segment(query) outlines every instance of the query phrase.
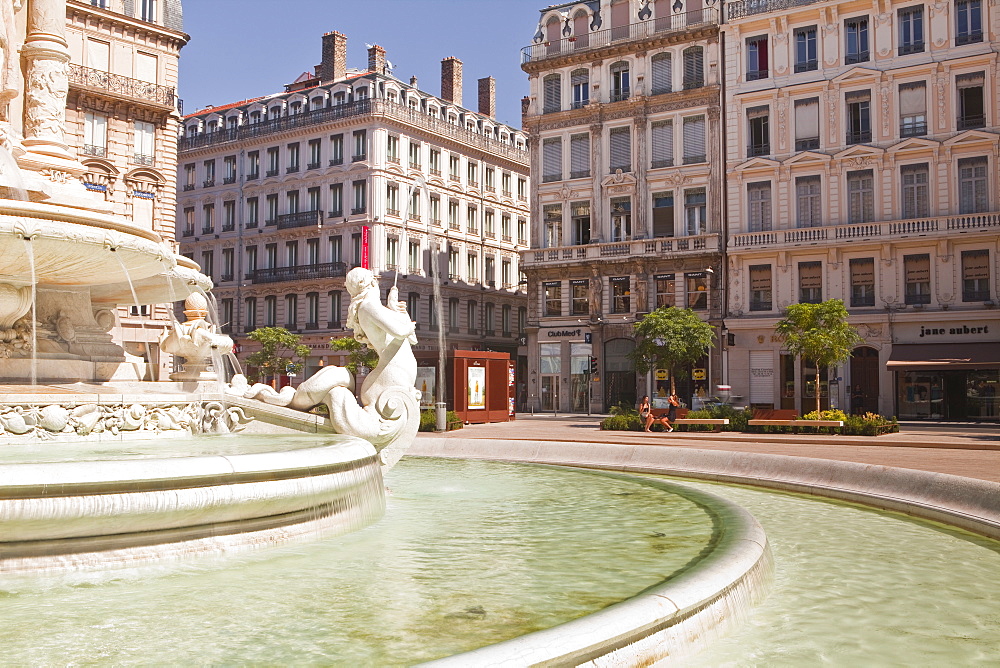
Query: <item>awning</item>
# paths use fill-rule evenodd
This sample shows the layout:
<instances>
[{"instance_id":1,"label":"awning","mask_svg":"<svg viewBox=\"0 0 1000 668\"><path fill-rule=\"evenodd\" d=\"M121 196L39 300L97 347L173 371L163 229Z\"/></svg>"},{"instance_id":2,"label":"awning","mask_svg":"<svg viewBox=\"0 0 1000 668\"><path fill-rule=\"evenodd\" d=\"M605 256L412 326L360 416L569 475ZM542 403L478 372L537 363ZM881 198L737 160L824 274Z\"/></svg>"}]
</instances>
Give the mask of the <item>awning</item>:
<instances>
[{"instance_id":1,"label":"awning","mask_svg":"<svg viewBox=\"0 0 1000 668\"><path fill-rule=\"evenodd\" d=\"M1000 368L1000 342L978 343L916 344L894 344L887 365L890 370L934 370Z\"/></svg>"}]
</instances>

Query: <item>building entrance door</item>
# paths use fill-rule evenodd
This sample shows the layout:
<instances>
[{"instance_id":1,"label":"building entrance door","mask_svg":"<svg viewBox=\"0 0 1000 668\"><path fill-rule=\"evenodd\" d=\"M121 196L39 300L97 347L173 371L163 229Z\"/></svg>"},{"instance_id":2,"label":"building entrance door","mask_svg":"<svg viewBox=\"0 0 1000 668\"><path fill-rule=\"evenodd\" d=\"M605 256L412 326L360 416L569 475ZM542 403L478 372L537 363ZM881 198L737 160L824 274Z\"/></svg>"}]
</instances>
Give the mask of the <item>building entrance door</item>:
<instances>
[{"instance_id":1,"label":"building entrance door","mask_svg":"<svg viewBox=\"0 0 1000 668\"><path fill-rule=\"evenodd\" d=\"M878 413L879 387L879 370L878 351L873 348L865 346L854 349L852 354L850 366L851 382L850 412L856 415L862 415L867 412Z\"/></svg>"},{"instance_id":2,"label":"building entrance door","mask_svg":"<svg viewBox=\"0 0 1000 668\"><path fill-rule=\"evenodd\" d=\"M541 379L542 380L541 391L541 410L544 412L557 412L559 403L559 384L560 379L558 375L543 375Z\"/></svg>"}]
</instances>

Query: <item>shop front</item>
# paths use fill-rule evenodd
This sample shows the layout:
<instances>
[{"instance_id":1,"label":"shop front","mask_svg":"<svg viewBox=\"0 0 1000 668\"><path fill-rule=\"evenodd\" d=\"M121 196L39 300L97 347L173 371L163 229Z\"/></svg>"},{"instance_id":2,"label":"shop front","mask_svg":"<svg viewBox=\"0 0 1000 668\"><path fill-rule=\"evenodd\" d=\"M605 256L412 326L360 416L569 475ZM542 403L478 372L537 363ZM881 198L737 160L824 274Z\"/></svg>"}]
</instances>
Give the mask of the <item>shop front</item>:
<instances>
[{"instance_id":1,"label":"shop front","mask_svg":"<svg viewBox=\"0 0 1000 668\"><path fill-rule=\"evenodd\" d=\"M901 420L959 420L1000 421L998 401L1000 389L1000 323L995 320L991 322L962 323L958 321L909 325L896 335L900 343L894 343L886 365L894 377L896 413Z\"/></svg>"}]
</instances>

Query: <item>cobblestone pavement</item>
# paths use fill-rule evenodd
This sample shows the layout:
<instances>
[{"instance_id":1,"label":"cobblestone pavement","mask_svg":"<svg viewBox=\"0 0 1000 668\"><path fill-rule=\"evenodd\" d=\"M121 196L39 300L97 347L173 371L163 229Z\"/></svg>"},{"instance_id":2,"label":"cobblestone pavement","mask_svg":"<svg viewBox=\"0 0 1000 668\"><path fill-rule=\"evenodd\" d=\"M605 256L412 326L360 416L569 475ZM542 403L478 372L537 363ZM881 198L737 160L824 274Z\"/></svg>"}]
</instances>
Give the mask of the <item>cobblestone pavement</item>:
<instances>
[{"instance_id":1,"label":"cobblestone pavement","mask_svg":"<svg viewBox=\"0 0 1000 668\"><path fill-rule=\"evenodd\" d=\"M449 438L466 438L614 443L626 445L655 444L665 447L682 447L801 456L930 471L1000 482L1000 425L983 425L952 423L902 424L900 433L871 437L806 434L760 434L688 432L661 433L600 431L599 424L602 416L564 415L547 415L521 415L513 422L472 425L444 434L432 434Z\"/></svg>"}]
</instances>

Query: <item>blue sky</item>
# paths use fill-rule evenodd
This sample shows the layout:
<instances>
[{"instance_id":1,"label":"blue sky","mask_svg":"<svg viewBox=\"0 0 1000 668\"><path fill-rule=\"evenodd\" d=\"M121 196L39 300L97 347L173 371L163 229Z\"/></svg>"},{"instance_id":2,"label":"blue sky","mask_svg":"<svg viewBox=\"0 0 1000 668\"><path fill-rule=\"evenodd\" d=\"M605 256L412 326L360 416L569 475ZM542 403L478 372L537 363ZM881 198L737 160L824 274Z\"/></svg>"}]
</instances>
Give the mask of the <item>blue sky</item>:
<instances>
[{"instance_id":1,"label":"blue sky","mask_svg":"<svg viewBox=\"0 0 1000 668\"><path fill-rule=\"evenodd\" d=\"M463 104L468 108L477 109L476 79L491 75L497 80L497 119L520 128L520 99L527 94L527 75L520 70L520 48L529 44L542 9L553 0L375 0L347 2L343 0L240 0L189 0L184 3L185 30L192 38L180 55L180 93L186 113L282 90L282 86L320 62L321 34L337 29L348 37L348 67L367 67L366 43L383 45L396 76L405 81L416 74L419 88L437 96L440 92L440 59L453 55L463 61Z\"/></svg>"}]
</instances>

